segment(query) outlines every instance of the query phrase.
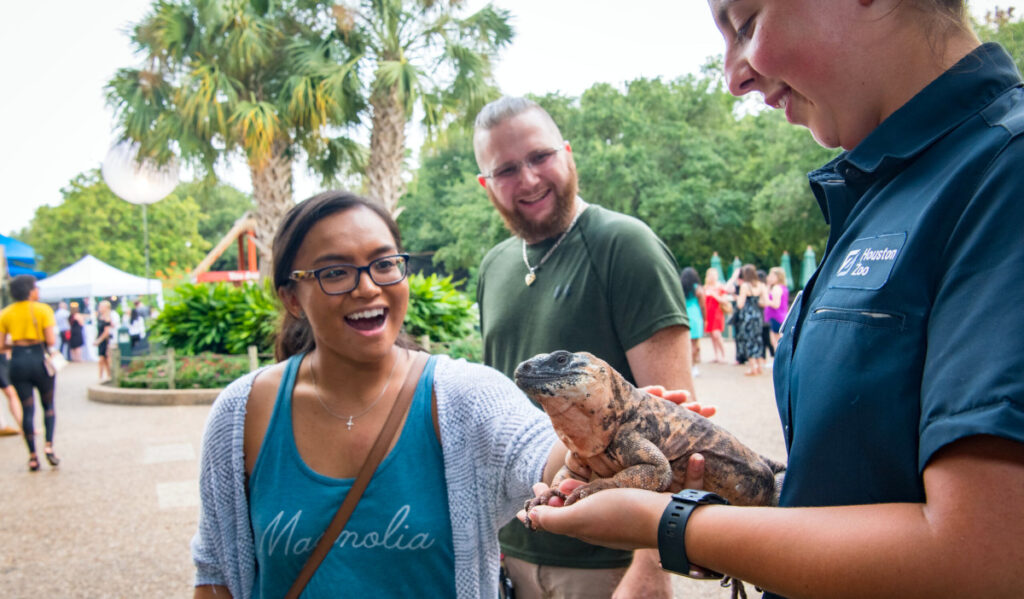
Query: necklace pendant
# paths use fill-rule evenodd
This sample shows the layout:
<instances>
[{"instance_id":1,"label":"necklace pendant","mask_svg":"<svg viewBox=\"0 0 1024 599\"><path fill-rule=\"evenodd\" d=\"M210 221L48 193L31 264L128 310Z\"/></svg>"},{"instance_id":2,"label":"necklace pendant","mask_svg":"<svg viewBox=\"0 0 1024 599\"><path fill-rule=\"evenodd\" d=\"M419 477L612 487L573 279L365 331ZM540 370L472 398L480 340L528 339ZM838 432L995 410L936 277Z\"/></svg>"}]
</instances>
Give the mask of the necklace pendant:
<instances>
[{"instance_id":1,"label":"necklace pendant","mask_svg":"<svg viewBox=\"0 0 1024 599\"><path fill-rule=\"evenodd\" d=\"M347 428L347 430L351 430L353 425L353 420L352 416L350 416L346 424Z\"/></svg>"},{"instance_id":2,"label":"necklace pendant","mask_svg":"<svg viewBox=\"0 0 1024 599\"><path fill-rule=\"evenodd\" d=\"M536 279L536 275L532 272L528 272L525 277L525 283L527 286L531 286L534 282Z\"/></svg>"}]
</instances>

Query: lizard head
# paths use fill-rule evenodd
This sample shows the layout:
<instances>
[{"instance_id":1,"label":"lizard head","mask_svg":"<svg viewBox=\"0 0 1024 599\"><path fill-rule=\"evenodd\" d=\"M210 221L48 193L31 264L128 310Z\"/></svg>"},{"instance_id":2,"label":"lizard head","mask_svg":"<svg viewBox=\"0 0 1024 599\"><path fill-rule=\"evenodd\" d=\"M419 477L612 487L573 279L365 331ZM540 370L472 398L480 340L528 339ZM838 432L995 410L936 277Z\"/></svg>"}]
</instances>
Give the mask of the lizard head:
<instances>
[{"instance_id":1,"label":"lizard head","mask_svg":"<svg viewBox=\"0 0 1024 599\"><path fill-rule=\"evenodd\" d=\"M529 397L540 404L548 415L558 436L567 447L583 457L590 457L603 452L613 438L618 423L615 401L618 374L603 360L586 352L575 353L562 350L547 354L540 354L519 364L514 373L515 382Z\"/></svg>"}]
</instances>

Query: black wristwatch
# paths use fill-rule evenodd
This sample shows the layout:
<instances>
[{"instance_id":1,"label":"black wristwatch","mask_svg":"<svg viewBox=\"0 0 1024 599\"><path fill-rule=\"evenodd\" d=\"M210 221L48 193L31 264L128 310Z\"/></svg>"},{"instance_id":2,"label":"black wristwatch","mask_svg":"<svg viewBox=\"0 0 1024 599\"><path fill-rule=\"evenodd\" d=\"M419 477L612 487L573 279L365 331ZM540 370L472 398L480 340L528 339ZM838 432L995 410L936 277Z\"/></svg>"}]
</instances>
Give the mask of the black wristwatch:
<instances>
[{"instance_id":1,"label":"black wristwatch","mask_svg":"<svg viewBox=\"0 0 1024 599\"><path fill-rule=\"evenodd\" d=\"M673 495L670 503L665 509L661 518L658 530L658 545L662 568L686 576L696 578L722 578L722 574L691 564L687 557L685 546L685 530L689 517L697 507L707 504L718 504L727 505L728 501L717 494L707 491L687 489Z\"/></svg>"}]
</instances>

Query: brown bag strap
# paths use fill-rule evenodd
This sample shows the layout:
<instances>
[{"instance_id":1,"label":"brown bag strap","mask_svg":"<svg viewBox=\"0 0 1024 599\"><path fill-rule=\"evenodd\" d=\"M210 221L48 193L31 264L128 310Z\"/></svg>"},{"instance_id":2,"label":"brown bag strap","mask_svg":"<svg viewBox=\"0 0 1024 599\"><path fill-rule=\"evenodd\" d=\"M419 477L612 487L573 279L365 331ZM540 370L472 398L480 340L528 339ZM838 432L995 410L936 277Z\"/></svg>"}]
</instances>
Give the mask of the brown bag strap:
<instances>
[{"instance_id":1,"label":"brown bag strap","mask_svg":"<svg viewBox=\"0 0 1024 599\"><path fill-rule=\"evenodd\" d=\"M297 599L343 530L380 462L386 453L399 425L409 408L422 367L429 356L421 351L414 359L397 397L396 401L366 460L360 470L352 487L346 496L334 517L307 560L287 594L285 599Z\"/></svg>"}]
</instances>

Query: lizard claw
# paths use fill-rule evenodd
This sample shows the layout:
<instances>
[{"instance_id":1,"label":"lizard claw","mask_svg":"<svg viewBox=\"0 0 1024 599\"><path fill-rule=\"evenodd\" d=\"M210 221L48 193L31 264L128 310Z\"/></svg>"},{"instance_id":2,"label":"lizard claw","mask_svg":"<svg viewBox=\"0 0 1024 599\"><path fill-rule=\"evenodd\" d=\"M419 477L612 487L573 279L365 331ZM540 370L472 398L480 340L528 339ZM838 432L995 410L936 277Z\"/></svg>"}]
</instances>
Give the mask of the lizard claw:
<instances>
[{"instance_id":1,"label":"lizard claw","mask_svg":"<svg viewBox=\"0 0 1024 599\"><path fill-rule=\"evenodd\" d=\"M539 505L554 505L558 506L563 505L567 496L556 488L550 488L535 497L526 501L524 505L524 509L526 513L524 524L532 530L536 530L530 518L530 510Z\"/></svg>"}]
</instances>

